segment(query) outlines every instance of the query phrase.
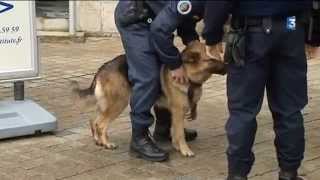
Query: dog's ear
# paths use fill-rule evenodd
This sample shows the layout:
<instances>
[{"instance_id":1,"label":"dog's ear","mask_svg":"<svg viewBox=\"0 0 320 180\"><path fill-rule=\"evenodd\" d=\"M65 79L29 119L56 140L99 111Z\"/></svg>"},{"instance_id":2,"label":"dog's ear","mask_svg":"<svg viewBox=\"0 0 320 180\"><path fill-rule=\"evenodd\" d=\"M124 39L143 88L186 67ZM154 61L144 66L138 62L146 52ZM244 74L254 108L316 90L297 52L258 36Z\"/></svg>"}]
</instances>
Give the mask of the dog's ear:
<instances>
[{"instance_id":1,"label":"dog's ear","mask_svg":"<svg viewBox=\"0 0 320 180\"><path fill-rule=\"evenodd\" d=\"M201 56L200 52L191 50L190 49L186 49L186 50L182 52L182 61L188 63L192 63L198 61L201 57Z\"/></svg>"}]
</instances>

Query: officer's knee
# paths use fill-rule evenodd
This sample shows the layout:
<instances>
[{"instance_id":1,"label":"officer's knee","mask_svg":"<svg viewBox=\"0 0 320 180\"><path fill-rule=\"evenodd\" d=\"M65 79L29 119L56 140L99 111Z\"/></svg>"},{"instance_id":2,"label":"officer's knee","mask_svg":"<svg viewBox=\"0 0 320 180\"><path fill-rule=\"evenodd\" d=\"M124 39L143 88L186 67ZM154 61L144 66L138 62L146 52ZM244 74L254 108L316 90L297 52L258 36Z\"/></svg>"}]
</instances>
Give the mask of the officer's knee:
<instances>
[{"instance_id":1,"label":"officer's knee","mask_svg":"<svg viewBox=\"0 0 320 180\"><path fill-rule=\"evenodd\" d=\"M249 134L251 134L255 132L257 127L257 124L255 119L251 119L245 120L238 119L232 120L234 119L230 118L226 125L226 130L228 138L229 137L238 137L245 136Z\"/></svg>"},{"instance_id":2,"label":"officer's knee","mask_svg":"<svg viewBox=\"0 0 320 180\"><path fill-rule=\"evenodd\" d=\"M132 84L134 86L144 88L146 87L151 88L154 86L158 86L160 83L160 68L155 65L150 66L148 67L144 67L144 69L140 69L142 68L132 62L135 66L129 67L129 71L128 74L129 80Z\"/></svg>"},{"instance_id":3,"label":"officer's knee","mask_svg":"<svg viewBox=\"0 0 320 180\"><path fill-rule=\"evenodd\" d=\"M273 112L273 117L275 120L276 129L279 126L283 128L298 129L304 128L303 127L303 122L304 124L303 116L300 110L295 112L287 113L277 113Z\"/></svg>"},{"instance_id":4,"label":"officer's knee","mask_svg":"<svg viewBox=\"0 0 320 180\"><path fill-rule=\"evenodd\" d=\"M143 83L146 88L147 86L149 90L150 89L156 90L160 88L160 73L156 71L153 72L141 78L141 83Z\"/></svg>"}]
</instances>

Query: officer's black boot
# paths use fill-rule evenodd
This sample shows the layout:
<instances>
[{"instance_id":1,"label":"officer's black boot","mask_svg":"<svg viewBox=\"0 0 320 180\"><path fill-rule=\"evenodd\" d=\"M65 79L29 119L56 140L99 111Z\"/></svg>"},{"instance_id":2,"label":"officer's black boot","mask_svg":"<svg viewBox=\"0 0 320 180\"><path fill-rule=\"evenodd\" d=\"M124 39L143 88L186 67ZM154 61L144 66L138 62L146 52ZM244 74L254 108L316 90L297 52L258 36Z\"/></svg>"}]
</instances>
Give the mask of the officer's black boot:
<instances>
[{"instance_id":1,"label":"officer's black boot","mask_svg":"<svg viewBox=\"0 0 320 180\"><path fill-rule=\"evenodd\" d=\"M247 177L243 177L239 176L229 175L227 179L225 180L247 180Z\"/></svg>"},{"instance_id":2,"label":"officer's black boot","mask_svg":"<svg viewBox=\"0 0 320 180\"><path fill-rule=\"evenodd\" d=\"M154 107L154 110L156 118L156 123L154 132L153 137L157 142L166 142L171 141L170 129L171 127L171 112L167 109L158 107ZM197 131L192 129L186 129L185 127L184 132L185 130L185 135L186 141L192 141L196 139L197 135Z\"/></svg>"},{"instance_id":3,"label":"officer's black boot","mask_svg":"<svg viewBox=\"0 0 320 180\"><path fill-rule=\"evenodd\" d=\"M286 171L280 171L279 174L279 180L306 180L302 177L297 175L299 174L295 171L293 172Z\"/></svg>"},{"instance_id":4,"label":"officer's black boot","mask_svg":"<svg viewBox=\"0 0 320 180\"><path fill-rule=\"evenodd\" d=\"M169 154L157 146L150 137L148 129L142 130L138 130L134 129L132 133L132 138L130 146L130 154L138 158L141 158L150 161L158 162L165 161L169 158Z\"/></svg>"}]
</instances>

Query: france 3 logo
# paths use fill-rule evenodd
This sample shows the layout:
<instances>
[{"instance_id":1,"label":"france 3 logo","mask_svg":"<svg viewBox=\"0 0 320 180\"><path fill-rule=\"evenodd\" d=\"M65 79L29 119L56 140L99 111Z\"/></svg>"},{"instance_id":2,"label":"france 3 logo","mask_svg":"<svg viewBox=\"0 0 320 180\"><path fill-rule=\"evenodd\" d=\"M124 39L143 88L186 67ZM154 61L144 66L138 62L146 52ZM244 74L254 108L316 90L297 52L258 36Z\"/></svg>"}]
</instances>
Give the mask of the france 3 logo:
<instances>
[{"instance_id":1,"label":"france 3 logo","mask_svg":"<svg viewBox=\"0 0 320 180\"><path fill-rule=\"evenodd\" d=\"M11 4L1 1L0 2L0 14L4 13L12 9L13 9L14 6Z\"/></svg>"},{"instance_id":2,"label":"france 3 logo","mask_svg":"<svg viewBox=\"0 0 320 180\"><path fill-rule=\"evenodd\" d=\"M290 16L292 17L288 17L287 20L287 28L289 31L293 31L296 30L296 17L294 16Z\"/></svg>"}]
</instances>

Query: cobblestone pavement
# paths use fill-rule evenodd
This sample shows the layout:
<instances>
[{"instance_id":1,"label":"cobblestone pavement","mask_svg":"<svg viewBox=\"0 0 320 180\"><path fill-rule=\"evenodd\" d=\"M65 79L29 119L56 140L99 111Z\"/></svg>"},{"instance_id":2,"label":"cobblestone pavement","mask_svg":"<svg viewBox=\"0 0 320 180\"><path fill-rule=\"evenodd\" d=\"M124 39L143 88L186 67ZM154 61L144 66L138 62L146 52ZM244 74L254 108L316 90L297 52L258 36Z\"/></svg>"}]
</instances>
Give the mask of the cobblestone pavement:
<instances>
[{"instance_id":1,"label":"cobblestone pavement","mask_svg":"<svg viewBox=\"0 0 320 180\"><path fill-rule=\"evenodd\" d=\"M110 130L112 140L118 143L119 149L111 151L98 147L93 143L88 126L88 120L94 116L93 109L82 110L72 101L69 80L79 80L83 86L88 86L96 70L101 64L123 51L119 39L91 39L82 44L70 43L41 43L42 71L42 79L26 82L26 97L35 101L54 114L58 118L59 128L54 134L32 137L26 137L0 141L0 180L50 180L54 179L77 180L124 180L129 179L138 180L142 179L153 180L222 180L226 174L226 159L225 155L226 141L224 126L227 117L225 87L225 77L219 76L213 76L205 85L204 96L200 104L199 111L200 116L197 121L188 122L187 126L198 129L199 133L198 139L190 144L197 155L193 158L185 158L173 150L170 145L162 145L171 152L170 162L161 163L152 163L132 158L128 154L128 146L130 139L130 125L128 117L128 110L122 114L118 121L114 122ZM320 59L309 60L309 104L304 111L307 143L305 160L301 169L301 173L310 180L320 180L320 174L320 78L319 74L320 64ZM272 120L265 103L259 117L259 128L255 144L256 161L250 177L253 180L269 180L276 179L277 171L277 165L273 143ZM0 84L0 100L12 99L12 84Z\"/></svg>"}]
</instances>

